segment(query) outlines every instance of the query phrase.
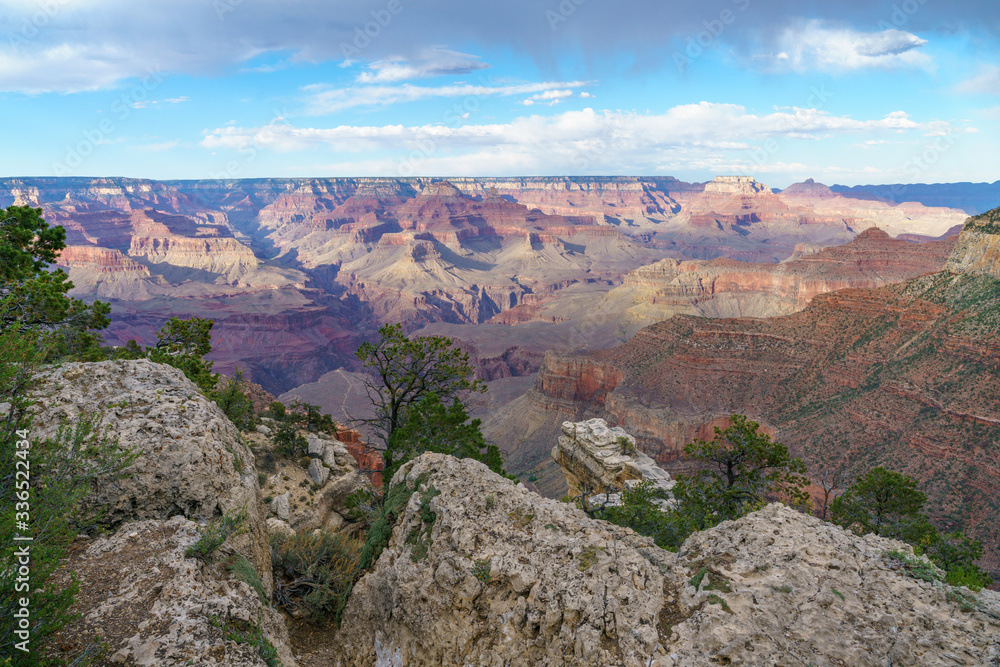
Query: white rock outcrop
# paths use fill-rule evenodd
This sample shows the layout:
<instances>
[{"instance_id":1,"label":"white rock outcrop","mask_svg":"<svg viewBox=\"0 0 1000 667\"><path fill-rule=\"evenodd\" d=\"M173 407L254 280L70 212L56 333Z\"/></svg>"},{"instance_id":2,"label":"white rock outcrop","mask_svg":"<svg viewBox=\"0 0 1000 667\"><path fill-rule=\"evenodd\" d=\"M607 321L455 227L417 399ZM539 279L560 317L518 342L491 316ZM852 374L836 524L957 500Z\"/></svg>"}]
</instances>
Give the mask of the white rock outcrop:
<instances>
[{"instance_id":1,"label":"white rock outcrop","mask_svg":"<svg viewBox=\"0 0 1000 667\"><path fill-rule=\"evenodd\" d=\"M427 476L417 493L413 494L374 570L359 580L347 605L340 634L337 665L579 665L643 664L650 655L666 655L656 634L657 615L664 602L662 570L674 557L628 529L592 519L568 504L543 498L495 474L479 461L426 453L399 469L393 481L415 483L423 475ZM434 517L431 526L426 521L425 504ZM418 543L426 545L426 557L419 556Z\"/></svg>"},{"instance_id":2,"label":"white rock outcrop","mask_svg":"<svg viewBox=\"0 0 1000 667\"><path fill-rule=\"evenodd\" d=\"M576 497L585 491L592 494L602 494L597 501L609 506L621 503L617 491L647 479L668 494L675 484L668 473L656 465L655 461L636 448L635 439L620 427L609 427L603 419L592 419L576 423L568 421L562 424L562 433L551 453L552 457L562 469L566 477L570 496Z\"/></svg>"},{"instance_id":3,"label":"white rock outcrop","mask_svg":"<svg viewBox=\"0 0 1000 667\"><path fill-rule=\"evenodd\" d=\"M50 369L40 376L33 436L40 438L54 437L60 425L84 415L100 415L99 428L139 454L120 480L99 480L96 491L86 502L99 505L105 512L102 520L114 528L126 521L169 518L179 514L199 522L244 509L247 513L246 532L232 539L232 545L252 562L264 580L268 593L272 590L270 550L253 455L230 420L176 368L142 359L85 363L67 363Z\"/></svg>"}]
</instances>

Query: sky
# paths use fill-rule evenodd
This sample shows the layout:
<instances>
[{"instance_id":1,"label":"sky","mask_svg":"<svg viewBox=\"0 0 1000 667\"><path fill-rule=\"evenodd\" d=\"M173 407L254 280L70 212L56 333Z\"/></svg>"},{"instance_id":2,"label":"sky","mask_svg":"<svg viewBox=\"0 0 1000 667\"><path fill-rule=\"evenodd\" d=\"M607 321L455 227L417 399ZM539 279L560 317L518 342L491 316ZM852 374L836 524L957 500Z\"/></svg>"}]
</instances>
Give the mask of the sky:
<instances>
[{"instance_id":1,"label":"sky","mask_svg":"<svg viewBox=\"0 0 1000 667\"><path fill-rule=\"evenodd\" d=\"M1000 180L1000 4L995 0L699 0L508 0L504 2L393 0L0 0L0 176L117 176L160 179L371 176L491 176L664 175L701 182L718 175L748 175L777 188L810 178L832 185Z\"/></svg>"}]
</instances>

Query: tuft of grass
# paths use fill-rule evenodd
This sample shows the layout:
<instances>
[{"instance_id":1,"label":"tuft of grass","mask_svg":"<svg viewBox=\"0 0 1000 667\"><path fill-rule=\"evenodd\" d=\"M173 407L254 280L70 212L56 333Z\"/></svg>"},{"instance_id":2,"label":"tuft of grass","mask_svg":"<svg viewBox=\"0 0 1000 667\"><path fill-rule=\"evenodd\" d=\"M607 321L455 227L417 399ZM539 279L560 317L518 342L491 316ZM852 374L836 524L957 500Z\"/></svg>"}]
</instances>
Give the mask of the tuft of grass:
<instances>
[{"instance_id":1,"label":"tuft of grass","mask_svg":"<svg viewBox=\"0 0 1000 667\"><path fill-rule=\"evenodd\" d=\"M525 506L520 506L508 513L508 517L512 520L515 526L523 530L530 524L534 517Z\"/></svg>"},{"instance_id":2,"label":"tuft of grass","mask_svg":"<svg viewBox=\"0 0 1000 667\"><path fill-rule=\"evenodd\" d=\"M700 589L701 584L708 571L707 567L702 567L692 578L688 583L694 587L696 592Z\"/></svg>"},{"instance_id":3,"label":"tuft of grass","mask_svg":"<svg viewBox=\"0 0 1000 667\"><path fill-rule=\"evenodd\" d=\"M243 555L237 554L227 568L237 579L246 583L257 592L262 605L267 605L266 593L259 575L253 565Z\"/></svg>"},{"instance_id":4,"label":"tuft of grass","mask_svg":"<svg viewBox=\"0 0 1000 667\"><path fill-rule=\"evenodd\" d=\"M787 585L777 586L772 585L770 586L775 592L779 592L788 594L792 593L793 589L791 586Z\"/></svg>"},{"instance_id":5,"label":"tuft of grass","mask_svg":"<svg viewBox=\"0 0 1000 667\"><path fill-rule=\"evenodd\" d=\"M428 558L429 549L433 542L430 535L436 520L436 514L430 508L430 501L441 492L431 484L421 495L421 511L420 515L421 521L420 525L410 531L404 543L413 545L411 552L411 559L414 563Z\"/></svg>"},{"instance_id":6,"label":"tuft of grass","mask_svg":"<svg viewBox=\"0 0 1000 667\"><path fill-rule=\"evenodd\" d=\"M731 593L732 589L730 585L730 581L726 578L713 572L709 584L706 585L703 590L710 591L717 591L725 593Z\"/></svg>"},{"instance_id":7,"label":"tuft of grass","mask_svg":"<svg viewBox=\"0 0 1000 667\"><path fill-rule=\"evenodd\" d=\"M906 576L916 579L928 582L940 581L940 577L934 565L928 559L917 557L911 557L904 553L897 550L892 550L884 553L883 556L890 561L890 566L896 562L901 566Z\"/></svg>"},{"instance_id":8,"label":"tuft of grass","mask_svg":"<svg viewBox=\"0 0 1000 667\"><path fill-rule=\"evenodd\" d=\"M212 616L209 620L212 625L223 629L225 639L239 644L257 647L257 653L268 667L282 667L283 664L278 657L278 652L268 639L260 623L252 623L241 622L231 618L224 624L216 616Z\"/></svg>"},{"instance_id":9,"label":"tuft of grass","mask_svg":"<svg viewBox=\"0 0 1000 667\"><path fill-rule=\"evenodd\" d=\"M836 589L831 589L833 594L834 594L839 597L842 601L845 599L844 595Z\"/></svg>"},{"instance_id":10,"label":"tuft of grass","mask_svg":"<svg viewBox=\"0 0 1000 667\"><path fill-rule=\"evenodd\" d=\"M598 562L597 552L604 550L601 548L590 546L583 549L581 553L577 557L578 562L577 569L582 572L588 569Z\"/></svg>"},{"instance_id":11,"label":"tuft of grass","mask_svg":"<svg viewBox=\"0 0 1000 667\"><path fill-rule=\"evenodd\" d=\"M205 561L209 560L211 556L228 538L246 532L244 525L248 518L248 511L244 508L236 512L225 514L221 517L212 521L203 529L197 542L186 549L185 556L196 558Z\"/></svg>"},{"instance_id":12,"label":"tuft of grass","mask_svg":"<svg viewBox=\"0 0 1000 667\"><path fill-rule=\"evenodd\" d=\"M724 599L714 594L708 595L707 602L710 604L717 605L721 605L724 611L729 613L733 613Z\"/></svg>"}]
</instances>

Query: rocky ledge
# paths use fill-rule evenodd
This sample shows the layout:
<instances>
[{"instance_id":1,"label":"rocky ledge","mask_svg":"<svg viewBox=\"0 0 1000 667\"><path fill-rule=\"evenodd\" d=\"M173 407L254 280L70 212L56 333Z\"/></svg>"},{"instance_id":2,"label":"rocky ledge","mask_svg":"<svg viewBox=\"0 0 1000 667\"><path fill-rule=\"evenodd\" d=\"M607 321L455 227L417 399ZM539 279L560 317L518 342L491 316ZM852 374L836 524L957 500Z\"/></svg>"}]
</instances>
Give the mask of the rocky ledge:
<instances>
[{"instance_id":1,"label":"rocky ledge","mask_svg":"<svg viewBox=\"0 0 1000 667\"><path fill-rule=\"evenodd\" d=\"M866 665L995 664L1000 660L1000 595L950 587L935 579L933 567L917 558L906 544L871 536L861 537L778 504L692 536L675 555L629 530L591 518L571 505L540 497L491 472L481 463L427 453L402 468L392 481L417 486L374 569L359 581L345 611L345 621L336 640L336 665L648 665L763 664Z\"/></svg>"}]
</instances>

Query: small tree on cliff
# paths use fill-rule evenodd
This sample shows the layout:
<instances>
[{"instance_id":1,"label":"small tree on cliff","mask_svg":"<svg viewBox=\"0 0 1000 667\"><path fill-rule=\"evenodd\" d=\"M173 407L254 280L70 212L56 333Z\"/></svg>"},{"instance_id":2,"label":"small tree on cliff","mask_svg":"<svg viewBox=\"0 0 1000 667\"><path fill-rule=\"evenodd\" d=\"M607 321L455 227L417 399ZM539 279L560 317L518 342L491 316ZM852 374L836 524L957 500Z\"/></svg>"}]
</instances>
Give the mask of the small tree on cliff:
<instances>
[{"instance_id":1,"label":"small tree on cliff","mask_svg":"<svg viewBox=\"0 0 1000 667\"><path fill-rule=\"evenodd\" d=\"M715 427L715 437L710 441L698 440L685 446L685 455L705 467L691 476L680 476L674 492L687 513L698 518L699 529L724 520L737 518L763 506L769 497L781 498L793 505L805 505L808 501L808 495L804 490L810 481L804 477L805 467L800 459L791 457L787 448L759 430L760 425L743 415L733 415L726 430Z\"/></svg>"},{"instance_id":2,"label":"small tree on cliff","mask_svg":"<svg viewBox=\"0 0 1000 667\"><path fill-rule=\"evenodd\" d=\"M485 391L485 384L474 376L475 370L469 361L468 353L456 348L449 337L420 337L412 339L405 334L401 324L381 326L378 341L365 343L358 348L356 355L371 375L365 381L366 391L374 409L373 418L355 420L369 425L381 441L387 446L396 430L402 427L408 407L430 394L434 394L444 404L470 391Z\"/></svg>"},{"instance_id":3,"label":"small tree on cliff","mask_svg":"<svg viewBox=\"0 0 1000 667\"><path fill-rule=\"evenodd\" d=\"M170 365L179 369L207 395L214 391L219 379L218 375L212 372L213 363L202 358L211 352L211 330L214 325L212 320L195 317L186 320L173 316L157 333L157 344L148 350L149 360Z\"/></svg>"},{"instance_id":4,"label":"small tree on cliff","mask_svg":"<svg viewBox=\"0 0 1000 667\"><path fill-rule=\"evenodd\" d=\"M453 399L451 406L446 406L435 393L429 393L407 408L403 425L394 431L384 454L385 460L384 479L389 480L404 463L427 451L452 455L458 458L473 458L484 463L494 472L503 475L502 458L497 446L486 442L480 429L481 419L470 420L465 407L457 397Z\"/></svg>"},{"instance_id":5,"label":"small tree on cliff","mask_svg":"<svg viewBox=\"0 0 1000 667\"><path fill-rule=\"evenodd\" d=\"M874 533L879 536L902 540L915 544L925 541L934 530L922 510L927 499L927 495L918 490L916 481L900 473L877 466L860 478L831 504L831 520L835 523L854 530L860 534Z\"/></svg>"}]
</instances>

